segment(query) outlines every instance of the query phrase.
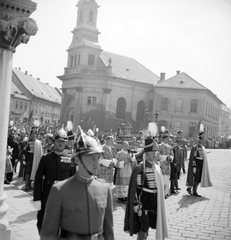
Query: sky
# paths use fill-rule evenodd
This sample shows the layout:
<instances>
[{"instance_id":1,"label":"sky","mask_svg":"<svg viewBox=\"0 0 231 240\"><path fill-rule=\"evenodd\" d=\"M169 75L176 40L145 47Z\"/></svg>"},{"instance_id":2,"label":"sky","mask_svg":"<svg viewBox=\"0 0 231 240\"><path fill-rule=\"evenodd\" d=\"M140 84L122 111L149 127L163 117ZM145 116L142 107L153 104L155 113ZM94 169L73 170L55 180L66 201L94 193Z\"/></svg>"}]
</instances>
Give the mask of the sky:
<instances>
[{"instance_id":1,"label":"sky","mask_svg":"<svg viewBox=\"0 0 231 240\"><path fill-rule=\"evenodd\" d=\"M99 40L102 50L108 51L133 58L160 77L160 72L166 72L166 79L176 75L176 70L184 72L213 92L227 107L231 107L231 0L95 0L99 4L97 26L100 33ZM34 0L37 4L37 9L30 17L36 21L39 29L36 35L31 37L29 43L18 46L14 55L13 66L29 73L54 87L61 88L62 82L56 77L63 75L67 62L67 51L72 39L72 31L76 25L78 0Z\"/></svg>"}]
</instances>

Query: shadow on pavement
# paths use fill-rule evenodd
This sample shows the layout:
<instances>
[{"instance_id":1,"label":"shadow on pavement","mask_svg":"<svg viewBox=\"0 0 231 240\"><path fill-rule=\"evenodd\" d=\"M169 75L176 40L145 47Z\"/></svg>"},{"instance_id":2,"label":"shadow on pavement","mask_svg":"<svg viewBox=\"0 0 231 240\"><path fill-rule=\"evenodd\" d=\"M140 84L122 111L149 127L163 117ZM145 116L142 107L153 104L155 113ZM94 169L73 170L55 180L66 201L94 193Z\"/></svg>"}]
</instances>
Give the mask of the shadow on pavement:
<instances>
[{"instance_id":1,"label":"shadow on pavement","mask_svg":"<svg viewBox=\"0 0 231 240\"><path fill-rule=\"evenodd\" d=\"M183 195L181 200L177 203L180 205L180 208L187 208L191 205L202 201L208 201L209 199L205 197L201 196L203 197L199 197L187 195Z\"/></svg>"},{"instance_id":2,"label":"shadow on pavement","mask_svg":"<svg viewBox=\"0 0 231 240\"><path fill-rule=\"evenodd\" d=\"M11 221L11 225L13 222L13 224L17 222L19 223L23 223L19 221L24 221L24 223L27 222L37 219L37 210L34 211L31 211L27 213L20 215L16 218L18 219L12 222Z\"/></svg>"}]
</instances>

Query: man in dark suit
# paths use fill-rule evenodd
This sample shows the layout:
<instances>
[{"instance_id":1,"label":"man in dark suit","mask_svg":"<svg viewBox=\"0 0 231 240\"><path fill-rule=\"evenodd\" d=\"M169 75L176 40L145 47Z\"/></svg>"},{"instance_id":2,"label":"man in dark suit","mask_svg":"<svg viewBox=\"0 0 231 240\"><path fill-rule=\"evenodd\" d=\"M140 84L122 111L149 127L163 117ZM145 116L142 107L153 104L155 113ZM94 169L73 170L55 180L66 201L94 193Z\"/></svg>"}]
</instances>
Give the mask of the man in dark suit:
<instances>
[{"instance_id":1,"label":"man in dark suit","mask_svg":"<svg viewBox=\"0 0 231 240\"><path fill-rule=\"evenodd\" d=\"M45 208L46 204L52 185L57 182L68 178L72 176L75 172L76 167L72 165L71 160L71 155L68 155L64 150L66 144L67 138L66 133L64 129L60 129L57 133L54 138L54 145L55 151L51 152L46 155L42 157L37 170L34 183L34 190L33 195L34 207L38 210L37 219L37 226L39 233L41 229L42 225Z\"/></svg>"},{"instance_id":2,"label":"man in dark suit","mask_svg":"<svg viewBox=\"0 0 231 240\"><path fill-rule=\"evenodd\" d=\"M96 179L95 175L97 171L101 154L103 151L101 145L93 138L86 135L82 132L77 141L77 146L76 153L74 156L74 160L78 165L78 170L74 176L66 180L53 185L48 199L43 223L41 231L41 240L69 239L82 240L114 240L113 225L112 195L109 183L102 182Z\"/></svg>"}]
</instances>

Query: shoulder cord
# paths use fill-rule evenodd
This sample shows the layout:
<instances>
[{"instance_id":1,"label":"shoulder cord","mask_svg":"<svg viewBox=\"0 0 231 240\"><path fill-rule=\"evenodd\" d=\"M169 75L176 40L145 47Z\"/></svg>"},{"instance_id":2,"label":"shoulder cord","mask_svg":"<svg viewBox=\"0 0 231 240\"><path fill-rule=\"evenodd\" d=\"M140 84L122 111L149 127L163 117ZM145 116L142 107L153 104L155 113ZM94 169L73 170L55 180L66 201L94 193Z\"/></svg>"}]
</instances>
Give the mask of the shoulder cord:
<instances>
[{"instance_id":1,"label":"shoulder cord","mask_svg":"<svg viewBox=\"0 0 231 240\"><path fill-rule=\"evenodd\" d=\"M145 167L146 169L145 162L147 160L144 160L143 163L143 169L142 180L141 191L138 197L138 205L140 209L139 210L143 209L142 208L141 198L142 196L144 184L145 178Z\"/></svg>"}]
</instances>

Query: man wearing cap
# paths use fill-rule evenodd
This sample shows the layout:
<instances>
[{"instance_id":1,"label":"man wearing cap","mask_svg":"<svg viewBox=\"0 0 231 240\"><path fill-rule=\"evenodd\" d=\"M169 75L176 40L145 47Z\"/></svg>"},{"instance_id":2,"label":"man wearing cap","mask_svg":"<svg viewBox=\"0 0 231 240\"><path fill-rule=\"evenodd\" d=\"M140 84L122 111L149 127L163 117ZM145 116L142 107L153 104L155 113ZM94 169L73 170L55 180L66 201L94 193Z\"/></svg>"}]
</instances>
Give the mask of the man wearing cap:
<instances>
[{"instance_id":1,"label":"man wearing cap","mask_svg":"<svg viewBox=\"0 0 231 240\"><path fill-rule=\"evenodd\" d=\"M188 171L186 184L187 188L187 192L191 195L198 196L196 197L200 197L202 196L197 193L197 189L200 183L200 187L210 187L212 186L212 182L210 181L210 177L207 158L204 147L202 144L204 140L205 136L204 137L204 132L199 132L199 138L197 144L192 147L189 160Z\"/></svg>"},{"instance_id":2,"label":"man wearing cap","mask_svg":"<svg viewBox=\"0 0 231 240\"><path fill-rule=\"evenodd\" d=\"M42 157L37 170L34 183L33 201L34 207L38 210L37 217L37 227L39 232L40 232L42 225L43 218L46 204L48 196L49 196L50 190L53 184L59 181L61 181L70 177L74 174L75 170L75 166L72 166L71 161L71 155L67 155L64 150L67 139L66 133L64 129L60 129L54 137L54 148L56 150L45 155Z\"/></svg>"},{"instance_id":3,"label":"man wearing cap","mask_svg":"<svg viewBox=\"0 0 231 240\"><path fill-rule=\"evenodd\" d=\"M48 199L41 233L41 240L71 239L76 240L114 240L113 225L112 194L109 184L100 181L94 176L97 172L101 155L103 151L101 145L93 138L86 135L82 132L77 141L77 147L74 159L78 165L78 170L74 176L66 180L53 185Z\"/></svg>"},{"instance_id":4,"label":"man wearing cap","mask_svg":"<svg viewBox=\"0 0 231 240\"><path fill-rule=\"evenodd\" d=\"M130 180L124 224L124 231L128 232L131 236L138 233L137 240L146 240L148 235L149 228L156 229L156 240L162 240L168 237L168 231L165 208L164 193L163 189L162 176L160 168L155 162L157 146L153 139L145 139L144 154L144 160L139 165L135 167L132 173Z\"/></svg>"}]
</instances>

